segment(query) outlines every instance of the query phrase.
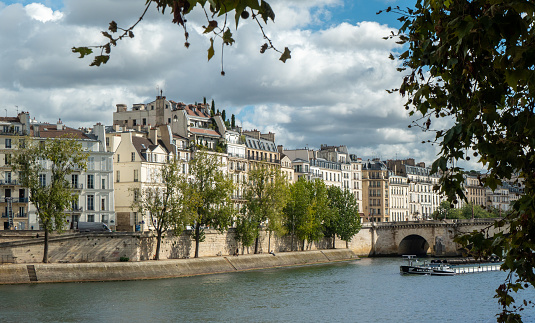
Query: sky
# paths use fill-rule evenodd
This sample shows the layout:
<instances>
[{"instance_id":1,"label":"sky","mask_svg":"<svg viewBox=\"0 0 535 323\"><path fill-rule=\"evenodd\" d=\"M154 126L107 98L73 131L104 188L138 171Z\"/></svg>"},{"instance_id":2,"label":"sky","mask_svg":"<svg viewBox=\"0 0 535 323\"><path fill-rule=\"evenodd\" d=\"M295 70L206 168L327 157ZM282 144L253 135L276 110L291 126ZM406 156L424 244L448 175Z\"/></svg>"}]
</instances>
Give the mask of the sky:
<instances>
[{"instance_id":1,"label":"sky","mask_svg":"<svg viewBox=\"0 0 535 323\"><path fill-rule=\"evenodd\" d=\"M413 122L403 105L403 98L396 94L388 94L385 90L400 87L403 74L396 71L399 63L388 59L389 54L402 52L402 48L393 41L382 39L400 27L395 13L375 13L390 6L411 7L416 0L269 0L276 14L275 23L269 22L264 29L278 49L290 48L292 58L285 63L278 60L280 54L270 50L261 55L260 47L264 42L260 29L251 19L242 20L237 30L232 26L235 44L225 47L223 57L225 76L221 76L221 46L216 42L216 55L207 62L207 51L210 41L209 36L203 35L204 13L196 9L188 18L189 48L184 47L184 30L171 22L172 16L168 13L162 15L153 8L134 30L134 38L121 41L112 50L110 61L101 67L90 67L91 58L80 59L70 49L75 46L99 45L105 41L101 33L113 19L121 27L129 27L143 12L145 0L0 0L0 114L14 116L19 111L27 111L38 121L54 123L58 120L71 127L90 127L98 122L111 126L116 105L153 102L160 89L167 98L178 102L191 103L214 100L217 109L226 110L226 115L235 114L237 124L248 130L276 133L276 143L287 149L309 148L317 149L322 145L347 145L349 152L366 160L377 157L384 160L410 158L430 164L435 158L439 147L421 143L435 136L407 126ZM435 126L440 127L448 125L439 121Z\"/></svg>"}]
</instances>

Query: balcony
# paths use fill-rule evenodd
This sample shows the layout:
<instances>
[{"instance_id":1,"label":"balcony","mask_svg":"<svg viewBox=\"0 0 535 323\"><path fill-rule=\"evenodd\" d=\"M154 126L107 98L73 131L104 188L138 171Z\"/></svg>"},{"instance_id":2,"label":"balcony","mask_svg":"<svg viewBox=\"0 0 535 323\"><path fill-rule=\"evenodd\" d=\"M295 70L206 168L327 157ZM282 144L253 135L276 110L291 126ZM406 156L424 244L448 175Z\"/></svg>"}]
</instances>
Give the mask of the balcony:
<instances>
[{"instance_id":1,"label":"balcony","mask_svg":"<svg viewBox=\"0 0 535 323\"><path fill-rule=\"evenodd\" d=\"M82 190L83 188L83 184L75 183L71 183L71 188L73 189Z\"/></svg>"},{"instance_id":2,"label":"balcony","mask_svg":"<svg viewBox=\"0 0 535 323\"><path fill-rule=\"evenodd\" d=\"M10 200L13 203L28 203L28 198L18 198L10 197L0 198L0 203L8 203Z\"/></svg>"},{"instance_id":3,"label":"balcony","mask_svg":"<svg viewBox=\"0 0 535 323\"><path fill-rule=\"evenodd\" d=\"M228 157L241 158L245 159L245 157L246 159L245 154L244 154L228 153Z\"/></svg>"},{"instance_id":4,"label":"balcony","mask_svg":"<svg viewBox=\"0 0 535 323\"><path fill-rule=\"evenodd\" d=\"M15 180L0 180L0 185L9 186L15 186L19 185L19 181Z\"/></svg>"},{"instance_id":5,"label":"balcony","mask_svg":"<svg viewBox=\"0 0 535 323\"><path fill-rule=\"evenodd\" d=\"M26 213L14 213L13 216L17 218L27 218L28 216L28 214ZM8 214L4 212L3 212L1 217L4 218L8 218Z\"/></svg>"},{"instance_id":6,"label":"balcony","mask_svg":"<svg viewBox=\"0 0 535 323\"><path fill-rule=\"evenodd\" d=\"M280 160L278 159L271 159L271 160L264 158L257 157L251 156L250 156L246 159L250 160L266 162L275 163L279 164L280 162Z\"/></svg>"}]
</instances>

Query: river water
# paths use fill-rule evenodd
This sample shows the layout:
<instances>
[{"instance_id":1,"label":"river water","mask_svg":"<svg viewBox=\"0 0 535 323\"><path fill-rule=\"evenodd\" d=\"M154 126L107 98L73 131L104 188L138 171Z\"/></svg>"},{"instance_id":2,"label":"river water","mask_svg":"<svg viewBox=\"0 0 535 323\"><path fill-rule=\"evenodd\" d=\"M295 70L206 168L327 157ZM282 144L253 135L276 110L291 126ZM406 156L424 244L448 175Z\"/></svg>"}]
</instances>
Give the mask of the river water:
<instances>
[{"instance_id":1,"label":"river water","mask_svg":"<svg viewBox=\"0 0 535 323\"><path fill-rule=\"evenodd\" d=\"M446 277L428 276L403 276L399 274L399 266L403 261L398 258L368 258L356 261L323 265L319 265L157 280L114 282L44 284L32 285L12 285L0 286L0 322L496 322L495 315L500 309L493 296L496 288L507 275L502 272L489 272ZM535 322L535 309L531 308L523 312L525 322ZM521 295L535 301L535 292L532 288Z\"/></svg>"}]
</instances>

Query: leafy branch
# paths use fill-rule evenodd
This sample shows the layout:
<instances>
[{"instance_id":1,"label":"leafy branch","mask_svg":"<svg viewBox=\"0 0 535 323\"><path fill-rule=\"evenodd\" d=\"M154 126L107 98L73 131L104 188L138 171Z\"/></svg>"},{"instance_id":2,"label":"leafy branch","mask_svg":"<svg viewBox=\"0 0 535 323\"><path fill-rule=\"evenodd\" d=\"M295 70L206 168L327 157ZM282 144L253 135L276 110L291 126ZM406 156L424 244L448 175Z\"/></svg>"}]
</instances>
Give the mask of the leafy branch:
<instances>
[{"instance_id":1,"label":"leafy branch","mask_svg":"<svg viewBox=\"0 0 535 323\"><path fill-rule=\"evenodd\" d=\"M100 49L100 53L95 56L90 66L100 66L109 62L112 46L117 46L117 42L126 38L134 38L133 30L143 19L153 1L158 11L164 14L166 9L170 9L173 16L172 22L183 27L185 41L184 46L189 49L189 34L187 30L187 22L186 15L192 11L198 3L201 6L205 14L207 25L203 26L204 30L203 34L207 34L211 33L210 44L207 55L208 61L215 55L214 44L214 40L217 38L221 40L221 74L225 76L223 55L224 51L224 46L231 46L235 41L232 33L227 25L228 13L234 10L235 14L236 29L240 19L247 19L250 15L248 10L252 12L252 17L257 23L262 33L263 37L267 42L262 45L260 52L263 53L267 50L271 49L281 54L279 59L283 62L291 58L291 52L286 46L284 51L280 51L274 46L272 40L265 34L264 27L258 17L260 17L267 26L268 20L274 21L275 15L270 5L264 0L152 0L146 0L145 8L139 19L131 26L127 28L119 28L114 20L110 23L107 31L102 31L102 35L109 41L101 45L73 47L71 52L80 54L79 58L83 58L94 53L94 49ZM221 28L216 18L223 16L224 20ZM115 37L113 35L121 30L123 33ZM206 11L208 6L210 14Z\"/></svg>"}]
</instances>

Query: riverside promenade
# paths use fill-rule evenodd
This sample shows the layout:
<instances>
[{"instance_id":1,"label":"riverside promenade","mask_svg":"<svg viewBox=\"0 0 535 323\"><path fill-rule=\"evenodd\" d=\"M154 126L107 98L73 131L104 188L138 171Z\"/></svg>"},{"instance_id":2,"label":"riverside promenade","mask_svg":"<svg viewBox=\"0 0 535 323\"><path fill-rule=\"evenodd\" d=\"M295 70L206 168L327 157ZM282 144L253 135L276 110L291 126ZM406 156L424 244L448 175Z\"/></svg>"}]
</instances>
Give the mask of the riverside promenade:
<instances>
[{"instance_id":1,"label":"riverside promenade","mask_svg":"<svg viewBox=\"0 0 535 323\"><path fill-rule=\"evenodd\" d=\"M110 281L156 279L223 273L260 269L328 263L354 260L359 259L350 249L331 249L325 250L290 252L284 252L273 254L257 254L234 256L222 256L187 259L171 259L155 261L123 262L62 263L8 264L0 265L0 284L22 284L68 282Z\"/></svg>"}]
</instances>

